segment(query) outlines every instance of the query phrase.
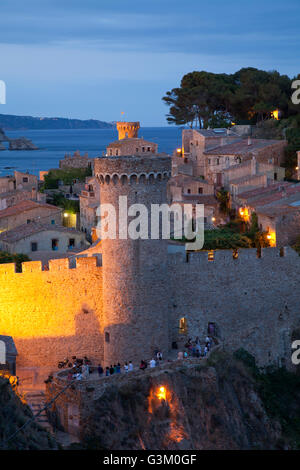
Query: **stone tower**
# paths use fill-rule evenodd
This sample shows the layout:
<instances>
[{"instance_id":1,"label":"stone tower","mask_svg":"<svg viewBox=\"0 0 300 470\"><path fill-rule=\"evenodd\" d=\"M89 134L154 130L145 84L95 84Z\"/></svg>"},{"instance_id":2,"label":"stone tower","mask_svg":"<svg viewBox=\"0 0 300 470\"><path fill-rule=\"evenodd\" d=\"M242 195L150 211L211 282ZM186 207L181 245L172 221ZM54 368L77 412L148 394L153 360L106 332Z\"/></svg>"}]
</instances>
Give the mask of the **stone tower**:
<instances>
[{"instance_id":1,"label":"stone tower","mask_svg":"<svg viewBox=\"0 0 300 470\"><path fill-rule=\"evenodd\" d=\"M117 239L103 239L101 243L103 264L103 313L105 321L104 334L104 364L108 365L131 360L136 363L143 359L149 360L153 355L155 348L166 354L169 348L168 329L168 289L166 285L167 279L167 241L159 239L154 240L148 239L120 239L118 215L119 209L119 196L127 196L128 207L136 203L145 205L149 213L148 224L150 233L150 214L151 204L159 204L166 203L167 181L171 174L171 161L170 157L156 155L143 158L134 156L104 157L95 160L95 172L100 184L100 196L101 204L108 203L115 207L117 215ZM128 217L129 222L137 217Z\"/></svg>"},{"instance_id":2,"label":"stone tower","mask_svg":"<svg viewBox=\"0 0 300 470\"><path fill-rule=\"evenodd\" d=\"M117 122L117 124L118 136L119 140L126 138L137 138L138 136L138 132L140 127L140 123L138 122Z\"/></svg>"}]
</instances>

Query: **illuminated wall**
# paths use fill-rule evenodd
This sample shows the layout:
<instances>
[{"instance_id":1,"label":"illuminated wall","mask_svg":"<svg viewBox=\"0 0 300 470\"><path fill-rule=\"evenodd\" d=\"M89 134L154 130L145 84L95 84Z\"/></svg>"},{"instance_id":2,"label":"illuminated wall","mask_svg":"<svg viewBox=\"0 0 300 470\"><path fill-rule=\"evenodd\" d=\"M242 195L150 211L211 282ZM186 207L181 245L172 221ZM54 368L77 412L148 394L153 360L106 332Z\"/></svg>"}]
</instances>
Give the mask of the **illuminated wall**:
<instances>
[{"instance_id":1,"label":"illuminated wall","mask_svg":"<svg viewBox=\"0 0 300 470\"><path fill-rule=\"evenodd\" d=\"M73 355L90 357L96 361L103 359L102 281L102 268L97 265L97 257L77 258L77 268L69 269L69 259L50 260L49 265L49 271L41 271L41 261L23 263L23 273L16 273L14 264L0 264L0 334L13 336L19 355L17 361L18 366L56 366L58 361Z\"/></svg>"}]
</instances>

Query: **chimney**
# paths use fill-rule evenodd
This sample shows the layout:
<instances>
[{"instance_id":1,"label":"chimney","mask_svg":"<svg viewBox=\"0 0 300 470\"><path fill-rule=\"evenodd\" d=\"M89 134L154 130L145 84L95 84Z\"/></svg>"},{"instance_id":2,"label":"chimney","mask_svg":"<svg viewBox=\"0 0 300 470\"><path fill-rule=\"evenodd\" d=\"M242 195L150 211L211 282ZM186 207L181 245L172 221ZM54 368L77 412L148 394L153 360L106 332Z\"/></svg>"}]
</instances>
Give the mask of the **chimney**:
<instances>
[{"instance_id":1,"label":"chimney","mask_svg":"<svg viewBox=\"0 0 300 470\"><path fill-rule=\"evenodd\" d=\"M250 136L248 138L248 146L252 145L252 140Z\"/></svg>"}]
</instances>

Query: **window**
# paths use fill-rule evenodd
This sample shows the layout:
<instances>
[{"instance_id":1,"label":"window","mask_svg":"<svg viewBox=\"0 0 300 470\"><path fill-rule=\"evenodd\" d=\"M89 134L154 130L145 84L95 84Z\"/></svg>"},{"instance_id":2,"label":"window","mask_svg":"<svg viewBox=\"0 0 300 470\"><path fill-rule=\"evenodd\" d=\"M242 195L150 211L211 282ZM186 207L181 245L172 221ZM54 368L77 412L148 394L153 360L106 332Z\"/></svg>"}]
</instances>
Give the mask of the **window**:
<instances>
[{"instance_id":1,"label":"window","mask_svg":"<svg viewBox=\"0 0 300 470\"><path fill-rule=\"evenodd\" d=\"M211 159L208 159L208 163L210 166L211 162Z\"/></svg>"},{"instance_id":2,"label":"window","mask_svg":"<svg viewBox=\"0 0 300 470\"><path fill-rule=\"evenodd\" d=\"M119 153L117 149L116 151L116 155L117 157Z\"/></svg>"},{"instance_id":3,"label":"window","mask_svg":"<svg viewBox=\"0 0 300 470\"><path fill-rule=\"evenodd\" d=\"M216 164L219 165L220 161L220 159L218 157L216 160Z\"/></svg>"},{"instance_id":4,"label":"window","mask_svg":"<svg viewBox=\"0 0 300 470\"><path fill-rule=\"evenodd\" d=\"M69 241L69 248L71 248L75 247L75 239L74 238L70 238Z\"/></svg>"},{"instance_id":5,"label":"window","mask_svg":"<svg viewBox=\"0 0 300 470\"><path fill-rule=\"evenodd\" d=\"M136 148L136 152L139 152L139 148Z\"/></svg>"},{"instance_id":6,"label":"window","mask_svg":"<svg viewBox=\"0 0 300 470\"><path fill-rule=\"evenodd\" d=\"M112 156L112 149L109 150L109 155Z\"/></svg>"},{"instance_id":7,"label":"window","mask_svg":"<svg viewBox=\"0 0 300 470\"><path fill-rule=\"evenodd\" d=\"M51 221L51 225L55 225L55 220L53 218Z\"/></svg>"},{"instance_id":8,"label":"window","mask_svg":"<svg viewBox=\"0 0 300 470\"><path fill-rule=\"evenodd\" d=\"M189 189L187 189L187 193L190 194L191 192L191 190Z\"/></svg>"},{"instance_id":9,"label":"window","mask_svg":"<svg viewBox=\"0 0 300 470\"><path fill-rule=\"evenodd\" d=\"M185 317L181 317L183 318L180 318L179 323L179 333L182 334L186 334L187 332L187 319Z\"/></svg>"},{"instance_id":10,"label":"window","mask_svg":"<svg viewBox=\"0 0 300 470\"><path fill-rule=\"evenodd\" d=\"M148 146L147 151L150 152L151 150L150 146L149 148Z\"/></svg>"},{"instance_id":11,"label":"window","mask_svg":"<svg viewBox=\"0 0 300 470\"><path fill-rule=\"evenodd\" d=\"M274 180L276 181L278 177L276 171L274 174Z\"/></svg>"},{"instance_id":12,"label":"window","mask_svg":"<svg viewBox=\"0 0 300 470\"><path fill-rule=\"evenodd\" d=\"M38 246L37 242L32 242L31 245L31 250L32 252L36 252L38 250Z\"/></svg>"},{"instance_id":13,"label":"window","mask_svg":"<svg viewBox=\"0 0 300 470\"><path fill-rule=\"evenodd\" d=\"M23 177L23 183L28 183L28 177Z\"/></svg>"},{"instance_id":14,"label":"window","mask_svg":"<svg viewBox=\"0 0 300 470\"><path fill-rule=\"evenodd\" d=\"M145 147L142 147L142 152L145 152Z\"/></svg>"},{"instance_id":15,"label":"window","mask_svg":"<svg viewBox=\"0 0 300 470\"><path fill-rule=\"evenodd\" d=\"M58 239L52 239L51 243L52 245L52 251L58 251Z\"/></svg>"},{"instance_id":16,"label":"window","mask_svg":"<svg viewBox=\"0 0 300 470\"><path fill-rule=\"evenodd\" d=\"M108 343L110 342L110 334L107 332L105 332L105 342Z\"/></svg>"},{"instance_id":17,"label":"window","mask_svg":"<svg viewBox=\"0 0 300 470\"><path fill-rule=\"evenodd\" d=\"M32 221L30 219L27 219L27 224L28 224Z\"/></svg>"},{"instance_id":18,"label":"window","mask_svg":"<svg viewBox=\"0 0 300 470\"><path fill-rule=\"evenodd\" d=\"M203 194L203 189L204 188L200 187L198 189L198 194Z\"/></svg>"}]
</instances>

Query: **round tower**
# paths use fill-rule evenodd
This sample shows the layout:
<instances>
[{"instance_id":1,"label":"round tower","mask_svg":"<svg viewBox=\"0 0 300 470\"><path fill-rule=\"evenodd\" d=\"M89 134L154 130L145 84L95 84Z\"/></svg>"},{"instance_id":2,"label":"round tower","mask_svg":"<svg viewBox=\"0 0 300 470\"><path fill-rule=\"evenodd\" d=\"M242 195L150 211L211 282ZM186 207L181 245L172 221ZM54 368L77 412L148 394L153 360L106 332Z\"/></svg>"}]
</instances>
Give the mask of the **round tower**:
<instances>
[{"instance_id":1,"label":"round tower","mask_svg":"<svg viewBox=\"0 0 300 470\"><path fill-rule=\"evenodd\" d=\"M171 158L164 156L150 156L145 158L133 156L120 156L118 157L103 157L95 160L95 173L100 184L100 196L101 204L112 204L116 211L116 239L102 239L103 298L104 336L104 361L106 365L129 361L139 363L142 359L149 360L157 349L166 354L169 348L168 329L167 251L167 240L151 239L151 204L161 204L167 201L166 192L168 179L171 174ZM119 211L124 210L119 207L119 196L126 196L128 208L134 204L143 204L148 212L149 239L133 239L129 237L127 228L118 221ZM136 215L128 218L128 224L132 220L136 219ZM119 237L121 229L123 239Z\"/></svg>"},{"instance_id":2,"label":"round tower","mask_svg":"<svg viewBox=\"0 0 300 470\"><path fill-rule=\"evenodd\" d=\"M117 122L118 138L120 140L126 138L137 138L138 136L138 132L140 127L140 123L138 122Z\"/></svg>"}]
</instances>

